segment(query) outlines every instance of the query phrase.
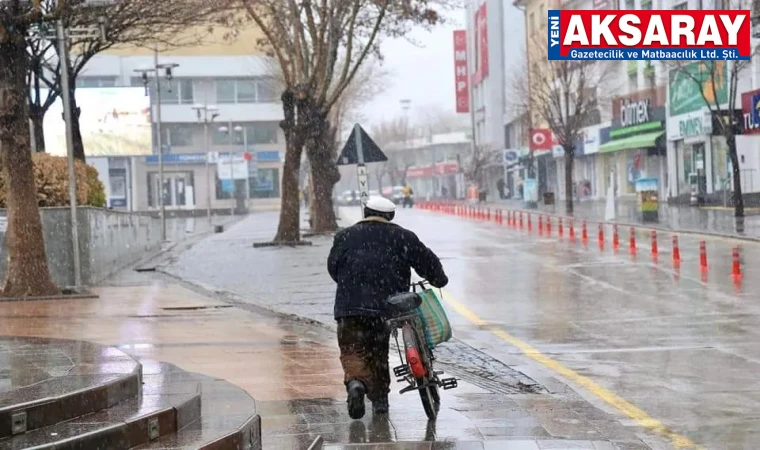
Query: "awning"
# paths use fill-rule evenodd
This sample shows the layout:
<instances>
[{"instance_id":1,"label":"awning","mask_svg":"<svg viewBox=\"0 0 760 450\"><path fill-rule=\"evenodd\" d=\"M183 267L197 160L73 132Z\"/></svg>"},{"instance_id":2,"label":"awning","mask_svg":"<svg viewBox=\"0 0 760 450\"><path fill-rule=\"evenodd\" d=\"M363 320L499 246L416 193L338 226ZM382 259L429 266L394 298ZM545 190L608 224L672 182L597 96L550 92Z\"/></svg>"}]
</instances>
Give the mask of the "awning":
<instances>
[{"instance_id":1,"label":"awning","mask_svg":"<svg viewBox=\"0 0 760 450\"><path fill-rule=\"evenodd\" d=\"M631 149L656 147L656 140L665 133L662 129L658 131L650 133L637 135L610 141L604 144L599 147L599 153L608 153L623 150Z\"/></svg>"}]
</instances>

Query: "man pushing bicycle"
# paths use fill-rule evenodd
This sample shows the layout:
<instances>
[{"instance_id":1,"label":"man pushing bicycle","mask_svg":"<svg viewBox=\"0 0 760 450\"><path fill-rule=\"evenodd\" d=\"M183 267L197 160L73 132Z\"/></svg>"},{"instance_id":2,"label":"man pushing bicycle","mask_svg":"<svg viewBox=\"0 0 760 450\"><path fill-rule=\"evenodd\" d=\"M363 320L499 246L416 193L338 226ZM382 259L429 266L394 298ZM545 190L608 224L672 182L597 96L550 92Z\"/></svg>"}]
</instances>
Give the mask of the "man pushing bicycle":
<instances>
[{"instance_id":1,"label":"man pushing bicycle","mask_svg":"<svg viewBox=\"0 0 760 450\"><path fill-rule=\"evenodd\" d=\"M372 401L374 414L384 414L388 413L388 398L390 379L388 360L390 329L386 322L392 314L387 303L389 297L409 290L412 268L434 287L443 287L449 282L438 257L418 239L415 233L391 222L395 215L395 203L382 197L371 197L364 207L364 219L336 234L328 259L328 272L337 285L334 313L338 328L337 332L341 363L344 371L349 415L352 419L362 418L365 413L364 395Z\"/></svg>"}]
</instances>

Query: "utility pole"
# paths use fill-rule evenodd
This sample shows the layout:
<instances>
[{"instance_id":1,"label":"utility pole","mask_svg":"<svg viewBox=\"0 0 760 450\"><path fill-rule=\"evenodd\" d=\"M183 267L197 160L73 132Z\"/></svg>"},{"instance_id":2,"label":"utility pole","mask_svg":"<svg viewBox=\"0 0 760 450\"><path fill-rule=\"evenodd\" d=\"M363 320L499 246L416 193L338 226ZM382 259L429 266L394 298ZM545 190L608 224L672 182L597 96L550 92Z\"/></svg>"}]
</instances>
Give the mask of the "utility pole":
<instances>
[{"instance_id":1,"label":"utility pole","mask_svg":"<svg viewBox=\"0 0 760 450\"><path fill-rule=\"evenodd\" d=\"M137 69L134 71L140 74L148 96L149 74L154 74L154 82L156 105L156 125L158 168L158 201L161 226L161 238L162 242L166 242L166 218L164 196L164 170L163 159L164 147L162 143L161 95L160 74L162 68L165 72L165 78L170 82L173 78L172 70L180 65L173 63L158 64L158 48L154 47L154 63L153 68L147 69ZM167 139L167 149L169 144ZM171 86L168 91L171 92Z\"/></svg>"}]
</instances>

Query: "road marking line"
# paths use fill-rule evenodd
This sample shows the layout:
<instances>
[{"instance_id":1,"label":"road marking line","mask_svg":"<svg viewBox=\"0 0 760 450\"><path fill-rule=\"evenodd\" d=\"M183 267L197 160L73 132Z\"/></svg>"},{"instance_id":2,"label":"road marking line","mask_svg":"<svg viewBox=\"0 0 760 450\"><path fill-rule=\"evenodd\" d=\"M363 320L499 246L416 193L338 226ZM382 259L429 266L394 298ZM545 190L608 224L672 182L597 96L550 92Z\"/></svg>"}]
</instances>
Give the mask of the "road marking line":
<instances>
[{"instance_id":1,"label":"road marking line","mask_svg":"<svg viewBox=\"0 0 760 450\"><path fill-rule=\"evenodd\" d=\"M543 354L539 350L506 332L491 325L455 299L447 292L443 291L443 300L459 314L475 325L485 328L498 337L517 348L525 355L585 389L601 400L635 421L639 425L668 438L676 448L691 448L698 449L702 448L686 437L679 434L628 401L598 384L588 377L580 374Z\"/></svg>"}]
</instances>

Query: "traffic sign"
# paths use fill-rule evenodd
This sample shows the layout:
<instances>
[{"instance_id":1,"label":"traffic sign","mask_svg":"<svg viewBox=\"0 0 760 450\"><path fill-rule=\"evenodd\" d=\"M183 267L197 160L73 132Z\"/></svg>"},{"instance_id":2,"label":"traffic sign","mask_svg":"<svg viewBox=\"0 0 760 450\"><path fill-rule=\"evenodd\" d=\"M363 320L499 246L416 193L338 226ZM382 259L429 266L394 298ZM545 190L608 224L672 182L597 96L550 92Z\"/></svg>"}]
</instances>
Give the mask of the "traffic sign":
<instances>
[{"instance_id":1,"label":"traffic sign","mask_svg":"<svg viewBox=\"0 0 760 450\"><path fill-rule=\"evenodd\" d=\"M337 165L345 165L362 164L387 161L388 159L379 147L359 124L355 124L354 130L346 142L337 161Z\"/></svg>"}]
</instances>

